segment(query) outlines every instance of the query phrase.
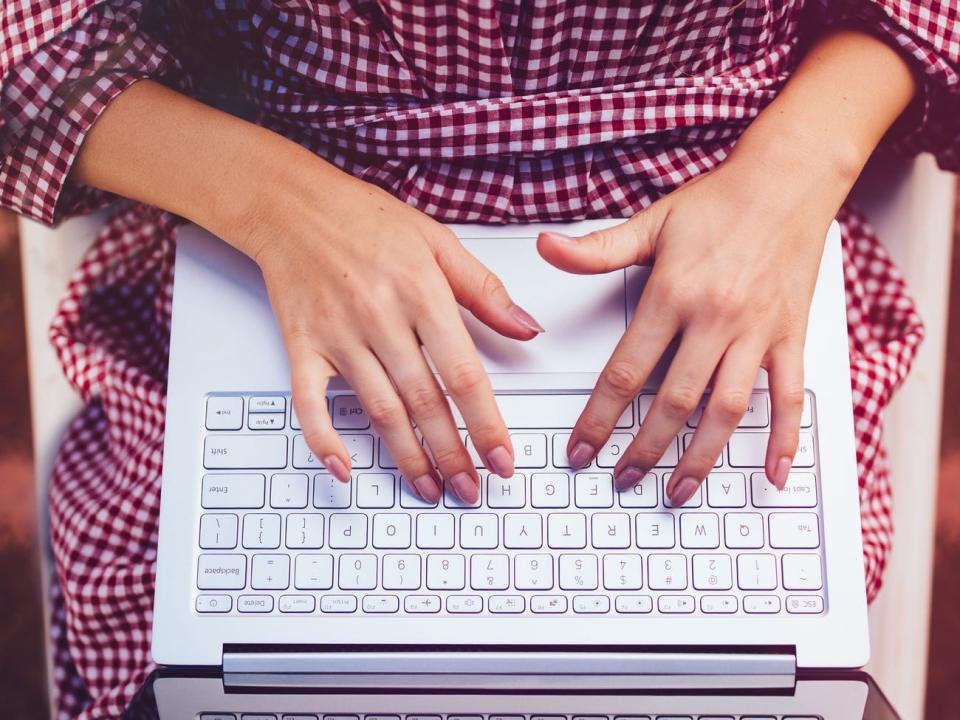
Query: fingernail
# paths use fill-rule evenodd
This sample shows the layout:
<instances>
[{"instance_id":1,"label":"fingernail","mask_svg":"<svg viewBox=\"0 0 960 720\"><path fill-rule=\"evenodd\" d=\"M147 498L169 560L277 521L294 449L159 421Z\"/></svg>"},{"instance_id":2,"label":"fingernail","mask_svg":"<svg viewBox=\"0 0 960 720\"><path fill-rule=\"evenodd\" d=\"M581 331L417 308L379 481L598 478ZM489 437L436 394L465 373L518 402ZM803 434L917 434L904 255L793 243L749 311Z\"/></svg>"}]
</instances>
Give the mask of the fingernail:
<instances>
[{"instance_id":1,"label":"fingernail","mask_svg":"<svg viewBox=\"0 0 960 720\"><path fill-rule=\"evenodd\" d=\"M550 236L555 239L561 242L572 244L576 244L579 240L576 238L559 232L553 231L546 231L541 234L546 236Z\"/></svg>"},{"instance_id":2,"label":"fingernail","mask_svg":"<svg viewBox=\"0 0 960 720\"><path fill-rule=\"evenodd\" d=\"M518 305L512 304L509 310L510 315L519 323L530 330L539 334L546 331L531 315Z\"/></svg>"},{"instance_id":3,"label":"fingernail","mask_svg":"<svg viewBox=\"0 0 960 720\"><path fill-rule=\"evenodd\" d=\"M323 465L340 481L345 483L351 480L350 472L338 456L330 454L323 459Z\"/></svg>"},{"instance_id":4,"label":"fingernail","mask_svg":"<svg viewBox=\"0 0 960 720\"><path fill-rule=\"evenodd\" d=\"M452 476L448 481L456 494L464 503L472 505L478 500L479 492L476 481L466 472L461 472Z\"/></svg>"},{"instance_id":5,"label":"fingernail","mask_svg":"<svg viewBox=\"0 0 960 720\"><path fill-rule=\"evenodd\" d=\"M514 472L514 463L510 453L504 446L497 446L487 454L487 465L489 469L503 478L511 478Z\"/></svg>"},{"instance_id":6,"label":"fingernail","mask_svg":"<svg viewBox=\"0 0 960 720\"><path fill-rule=\"evenodd\" d=\"M578 441L572 450L568 455L568 460L572 468L577 469L584 467L590 463L597 451L589 444L584 441Z\"/></svg>"},{"instance_id":7,"label":"fingernail","mask_svg":"<svg viewBox=\"0 0 960 720\"><path fill-rule=\"evenodd\" d=\"M775 468L772 480L772 484L780 490L784 488L788 480L790 471L792 468L792 458L785 456L779 459Z\"/></svg>"},{"instance_id":8,"label":"fingernail","mask_svg":"<svg viewBox=\"0 0 960 720\"><path fill-rule=\"evenodd\" d=\"M684 477L675 485L670 495L670 502L675 507L683 506L696 492L699 486L699 480L693 477Z\"/></svg>"},{"instance_id":9,"label":"fingernail","mask_svg":"<svg viewBox=\"0 0 960 720\"><path fill-rule=\"evenodd\" d=\"M628 466L618 473L615 479L615 483L617 490L623 490L631 488L641 481L645 474L642 470L633 466Z\"/></svg>"},{"instance_id":10,"label":"fingernail","mask_svg":"<svg viewBox=\"0 0 960 720\"><path fill-rule=\"evenodd\" d=\"M418 477L412 481L412 485L421 498L429 502L434 503L438 502L440 495L440 489L434 478L429 475L425 474Z\"/></svg>"}]
</instances>

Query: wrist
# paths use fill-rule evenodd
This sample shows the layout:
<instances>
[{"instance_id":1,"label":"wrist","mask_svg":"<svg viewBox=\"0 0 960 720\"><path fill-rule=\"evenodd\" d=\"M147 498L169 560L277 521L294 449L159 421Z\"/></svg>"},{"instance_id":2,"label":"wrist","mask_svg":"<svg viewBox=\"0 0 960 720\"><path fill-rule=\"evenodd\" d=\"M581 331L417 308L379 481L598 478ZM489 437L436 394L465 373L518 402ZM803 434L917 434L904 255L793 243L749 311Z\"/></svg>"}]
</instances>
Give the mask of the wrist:
<instances>
[{"instance_id":1,"label":"wrist","mask_svg":"<svg viewBox=\"0 0 960 720\"><path fill-rule=\"evenodd\" d=\"M203 217L198 222L248 256L259 262L265 251L285 235L293 233L297 220L306 218L318 211L329 201L329 188L335 185L335 175L343 173L297 144L271 131L258 127L251 127L250 133L238 147L235 157L228 170L215 174L210 197L200 212Z\"/></svg>"},{"instance_id":2,"label":"wrist","mask_svg":"<svg viewBox=\"0 0 960 720\"><path fill-rule=\"evenodd\" d=\"M736 172L738 183L747 191L761 198L768 209L781 209L791 214L800 208L805 214L811 213L832 219L846 198L868 157L856 144L837 137L827 137L815 128L792 126L781 116L778 123L759 123L760 117L743 134L724 164Z\"/></svg>"}]
</instances>

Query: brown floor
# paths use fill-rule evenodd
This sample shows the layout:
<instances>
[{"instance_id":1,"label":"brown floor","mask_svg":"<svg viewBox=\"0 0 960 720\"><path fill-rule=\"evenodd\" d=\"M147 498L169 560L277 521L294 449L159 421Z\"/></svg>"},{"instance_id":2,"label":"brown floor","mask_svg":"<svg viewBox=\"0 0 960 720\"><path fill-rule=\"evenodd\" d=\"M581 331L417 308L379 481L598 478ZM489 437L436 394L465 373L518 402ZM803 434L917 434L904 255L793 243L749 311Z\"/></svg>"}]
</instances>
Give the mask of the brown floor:
<instances>
[{"instance_id":1,"label":"brown floor","mask_svg":"<svg viewBox=\"0 0 960 720\"><path fill-rule=\"evenodd\" d=\"M14 221L0 212L0 575L3 579L3 613L0 622L0 704L5 718L44 718L47 706L43 654L42 622L37 554L34 491L32 475L29 411L19 260ZM960 406L960 206L958 202L958 232L955 241L944 411L932 627L926 716L932 718L960 718L960 696L957 692L956 648L960 640L960 540L960 414L953 410Z\"/></svg>"}]
</instances>

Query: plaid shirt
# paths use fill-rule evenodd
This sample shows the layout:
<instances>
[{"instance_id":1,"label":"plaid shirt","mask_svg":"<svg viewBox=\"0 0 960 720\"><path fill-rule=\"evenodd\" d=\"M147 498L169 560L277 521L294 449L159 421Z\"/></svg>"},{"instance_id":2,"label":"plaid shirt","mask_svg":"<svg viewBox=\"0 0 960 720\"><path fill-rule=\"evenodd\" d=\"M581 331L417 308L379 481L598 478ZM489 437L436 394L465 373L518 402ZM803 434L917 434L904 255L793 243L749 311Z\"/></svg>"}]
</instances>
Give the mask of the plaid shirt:
<instances>
[{"instance_id":1,"label":"plaid shirt","mask_svg":"<svg viewBox=\"0 0 960 720\"><path fill-rule=\"evenodd\" d=\"M921 83L918 99L884 142L901 152L933 151L944 168L960 169L960 11L956 2L786 0L780 3L693 0L683 3L484 0L480 2L229 0L155 3L145 8L135 0L67 0L55 5L7 0L0 24L0 205L49 224L115 199L71 181L68 174L84 136L110 101L139 78L150 77L204 98L211 68L237 68L245 102L263 124L439 219L450 221L529 221L628 216L723 160L743 130L782 88L812 37L834 23L855 24L887 40L911 62ZM51 483L51 534L57 562L53 626L60 716L116 717L149 669L149 638L154 580L175 219L159 210L127 203L115 213L73 276L50 332L66 373L88 405L67 431ZM869 596L875 596L891 540L890 491L881 439L881 411L906 373L924 331L899 274L859 212L846 206L838 216L843 230L865 561Z\"/></svg>"}]
</instances>

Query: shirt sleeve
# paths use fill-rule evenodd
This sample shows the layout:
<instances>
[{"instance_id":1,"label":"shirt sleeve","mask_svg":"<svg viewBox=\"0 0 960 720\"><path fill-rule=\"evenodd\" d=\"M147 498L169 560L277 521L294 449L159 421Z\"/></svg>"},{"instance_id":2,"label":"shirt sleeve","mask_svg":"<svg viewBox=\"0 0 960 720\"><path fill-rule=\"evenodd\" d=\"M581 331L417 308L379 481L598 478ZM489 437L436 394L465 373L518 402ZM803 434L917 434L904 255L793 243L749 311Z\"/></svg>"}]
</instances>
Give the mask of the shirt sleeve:
<instances>
[{"instance_id":1,"label":"shirt sleeve","mask_svg":"<svg viewBox=\"0 0 960 720\"><path fill-rule=\"evenodd\" d=\"M912 155L922 152L932 152L944 170L960 171L960 4L955 0L840 0L819 0L816 6L821 23L829 26L842 24L855 26L872 33L897 49L911 65L918 80L918 92L913 104L886 136L884 143L899 152Z\"/></svg>"},{"instance_id":2,"label":"shirt sleeve","mask_svg":"<svg viewBox=\"0 0 960 720\"><path fill-rule=\"evenodd\" d=\"M143 4L138 0L76 0L60 3L40 3L33 0L10 0L9 8L0 19L0 206L51 225L70 215L90 210L114 200L114 196L71 181L68 176L85 136L109 103L134 82L148 77L185 89L189 81L169 49L139 28Z\"/></svg>"}]
</instances>

